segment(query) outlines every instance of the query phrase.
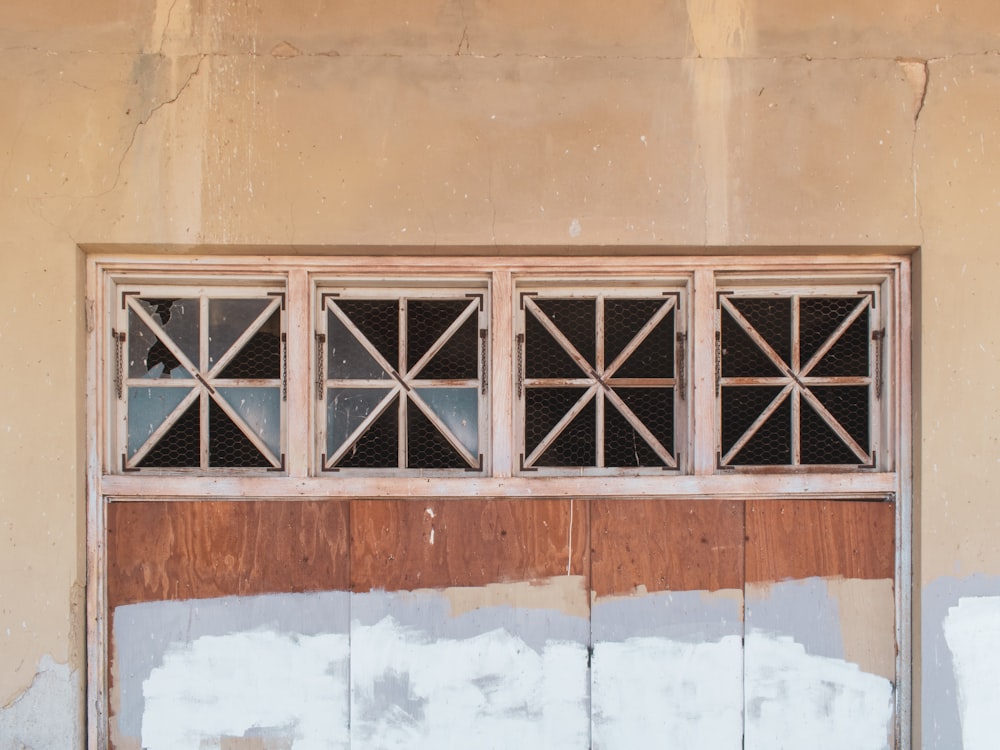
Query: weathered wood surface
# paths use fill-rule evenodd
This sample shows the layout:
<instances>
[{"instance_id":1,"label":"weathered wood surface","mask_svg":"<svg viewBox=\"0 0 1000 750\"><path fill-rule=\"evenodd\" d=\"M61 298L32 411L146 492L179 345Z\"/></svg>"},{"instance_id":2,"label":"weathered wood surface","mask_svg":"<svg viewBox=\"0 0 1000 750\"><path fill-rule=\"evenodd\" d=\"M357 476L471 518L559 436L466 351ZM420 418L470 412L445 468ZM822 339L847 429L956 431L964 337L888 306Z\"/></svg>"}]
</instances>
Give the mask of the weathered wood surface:
<instances>
[{"instance_id":1,"label":"weathered wood surface","mask_svg":"<svg viewBox=\"0 0 1000 750\"><path fill-rule=\"evenodd\" d=\"M107 510L108 607L112 610L119 605L146 601L200 598L284 592L346 590L348 583L348 502L342 501L272 502L262 501L182 501L178 502L111 503Z\"/></svg>"},{"instance_id":2,"label":"weathered wood surface","mask_svg":"<svg viewBox=\"0 0 1000 750\"><path fill-rule=\"evenodd\" d=\"M351 506L351 585L353 591L392 590L480 586L493 583L529 581L563 575L585 575L588 570L588 502L569 500L544 500L528 502L515 500L419 501L352 501Z\"/></svg>"},{"instance_id":3,"label":"weathered wood surface","mask_svg":"<svg viewBox=\"0 0 1000 750\"><path fill-rule=\"evenodd\" d=\"M662 591L741 589L743 585L743 505L740 501L708 500L593 500L592 505L592 587L598 597L631 594L641 585L649 592Z\"/></svg>"},{"instance_id":4,"label":"weathered wood surface","mask_svg":"<svg viewBox=\"0 0 1000 750\"><path fill-rule=\"evenodd\" d=\"M895 531L895 505L888 502L783 500L757 500L746 503L746 524L748 544L746 567L747 582L765 582L814 577L841 576L845 578L892 579L895 565L894 537Z\"/></svg>"}]
</instances>

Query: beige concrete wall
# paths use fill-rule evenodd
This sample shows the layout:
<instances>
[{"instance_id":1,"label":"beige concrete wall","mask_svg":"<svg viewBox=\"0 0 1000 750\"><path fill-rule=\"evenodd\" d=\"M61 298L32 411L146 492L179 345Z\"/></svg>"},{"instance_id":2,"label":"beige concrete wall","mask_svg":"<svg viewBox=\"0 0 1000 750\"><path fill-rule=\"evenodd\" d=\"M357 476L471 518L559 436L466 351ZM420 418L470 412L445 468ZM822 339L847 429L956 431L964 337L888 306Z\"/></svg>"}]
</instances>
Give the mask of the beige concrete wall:
<instances>
[{"instance_id":1,"label":"beige concrete wall","mask_svg":"<svg viewBox=\"0 0 1000 750\"><path fill-rule=\"evenodd\" d=\"M64 747L82 741L84 528L83 459L83 287L79 243L163 243L517 245L919 245L918 512L918 669L925 747L959 747L970 709L957 700L965 678L948 654L943 623L962 598L1000 596L1000 531L997 364L1000 267L994 245L999 235L1000 7L992 0L869 0L627 0L623 2L524 0L284 2L205 0L40 0L0 5L0 599L0 737L15 736L28 747Z\"/></svg>"}]
</instances>

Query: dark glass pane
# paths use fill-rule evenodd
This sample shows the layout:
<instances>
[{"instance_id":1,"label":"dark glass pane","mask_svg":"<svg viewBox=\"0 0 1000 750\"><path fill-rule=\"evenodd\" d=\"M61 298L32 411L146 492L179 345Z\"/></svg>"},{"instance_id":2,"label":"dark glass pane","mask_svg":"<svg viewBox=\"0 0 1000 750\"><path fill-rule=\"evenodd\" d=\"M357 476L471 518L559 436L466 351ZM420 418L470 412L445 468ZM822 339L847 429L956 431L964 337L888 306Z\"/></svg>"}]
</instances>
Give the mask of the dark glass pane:
<instances>
[{"instance_id":1,"label":"dark glass pane","mask_svg":"<svg viewBox=\"0 0 1000 750\"><path fill-rule=\"evenodd\" d=\"M727 310L723 309L721 313L721 372L723 377L774 377L782 374L778 368L751 338Z\"/></svg>"},{"instance_id":2,"label":"dark glass pane","mask_svg":"<svg viewBox=\"0 0 1000 750\"><path fill-rule=\"evenodd\" d=\"M280 312L277 308L265 323L223 369L217 377L232 379L277 379L281 377Z\"/></svg>"},{"instance_id":3,"label":"dark glass pane","mask_svg":"<svg viewBox=\"0 0 1000 750\"><path fill-rule=\"evenodd\" d=\"M178 359L155 333L145 324L133 310L129 310L129 329L127 337L128 378L156 378L160 379L177 378L191 378L192 376L180 363Z\"/></svg>"},{"instance_id":4,"label":"dark glass pane","mask_svg":"<svg viewBox=\"0 0 1000 750\"><path fill-rule=\"evenodd\" d=\"M357 300L339 299L334 302L347 316L390 365L397 369L399 361L399 304L397 300Z\"/></svg>"},{"instance_id":5,"label":"dark glass pane","mask_svg":"<svg viewBox=\"0 0 1000 750\"><path fill-rule=\"evenodd\" d=\"M722 440L721 447L723 455L727 454L736 443L782 390L780 386L753 387L739 386L722 388L721 421Z\"/></svg>"},{"instance_id":6,"label":"dark glass pane","mask_svg":"<svg viewBox=\"0 0 1000 750\"><path fill-rule=\"evenodd\" d=\"M791 411L790 398L786 398L729 464L734 466L781 465L789 465L791 461ZM742 388L730 390L747 390Z\"/></svg>"},{"instance_id":7,"label":"dark glass pane","mask_svg":"<svg viewBox=\"0 0 1000 750\"><path fill-rule=\"evenodd\" d=\"M634 377L639 378L665 378L674 376L674 311L670 311L647 336L638 347L612 376L616 378ZM628 342L627 340L622 346L617 348L614 354L607 352L604 365L609 366Z\"/></svg>"},{"instance_id":8,"label":"dark glass pane","mask_svg":"<svg viewBox=\"0 0 1000 750\"><path fill-rule=\"evenodd\" d=\"M666 299L606 299L604 304L605 316L605 368L609 367L642 328L664 306ZM643 341L638 348L615 373L615 377L670 377L673 369L673 311L671 311Z\"/></svg>"},{"instance_id":9,"label":"dark glass pane","mask_svg":"<svg viewBox=\"0 0 1000 750\"><path fill-rule=\"evenodd\" d=\"M573 421L534 464L538 466L596 466L596 408L592 398ZM582 388L534 388L526 391L526 431L525 438L526 454L530 454L560 420L574 405L585 392Z\"/></svg>"},{"instance_id":10,"label":"dark glass pane","mask_svg":"<svg viewBox=\"0 0 1000 750\"><path fill-rule=\"evenodd\" d=\"M209 467L242 468L270 467L271 463L265 457L241 431L216 402L212 399L209 404Z\"/></svg>"},{"instance_id":11,"label":"dark glass pane","mask_svg":"<svg viewBox=\"0 0 1000 750\"><path fill-rule=\"evenodd\" d=\"M870 338L868 314L863 313L843 334L807 375L814 377L869 376L869 352ZM803 357L802 364L807 363Z\"/></svg>"},{"instance_id":12,"label":"dark glass pane","mask_svg":"<svg viewBox=\"0 0 1000 750\"><path fill-rule=\"evenodd\" d=\"M395 468L399 466L398 453L398 429L399 425L398 398L397 396L382 414L337 464L338 467L349 468Z\"/></svg>"},{"instance_id":13,"label":"dark glass pane","mask_svg":"<svg viewBox=\"0 0 1000 750\"><path fill-rule=\"evenodd\" d=\"M533 298L537 305L552 321L558 329L592 366L596 359L596 302L591 299L545 299ZM525 313L526 337L526 376L530 378L563 377L580 377L582 372L565 351L544 329L530 310Z\"/></svg>"},{"instance_id":14,"label":"dark glass pane","mask_svg":"<svg viewBox=\"0 0 1000 750\"><path fill-rule=\"evenodd\" d=\"M447 441L440 432L412 402L408 405L407 420L407 467L413 469L431 469L464 468L469 465Z\"/></svg>"},{"instance_id":15,"label":"dark glass pane","mask_svg":"<svg viewBox=\"0 0 1000 750\"><path fill-rule=\"evenodd\" d=\"M328 329L327 356L329 377L337 379L384 379L389 377L383 368L334 313L328 311L327 316ZM391 365L396 359L389 359Z\"/></svg>"},{"instance_id":16,"label":"dark glass pane","mask_svg":"<svg viewBox=\"0 0 1000 750\"><path fill-rule=\"evenodd\" d=\"M427 352L447 329L469 305L470 300L407 300L407 372L411 369ZM426 379L443 378L463 378L476 379L478 371L478 320L473 314L449 339L442 349L415 377Z\"/></svg>"},{"instance_id":17,"label":"dark glass pane","mask_svg":"<svg viewBox=\"0 0 1000 750\"><path fill-rule=\"evenodd\" d=\"M661 466L665 464L610 401L605 402L605 431L604 462L606 467L631 467ZM614 391L669 452L673 453L673 388L621 388Z\"/></svg>"},{"instance_id":18,"label":"dark glass pane","mask_svg":"<svg viewBox=\"0 0 1000 750\"><path fill-rule=\"evenodd\" d=\"M787 298L737 298L729 297L729 301L773 349L785 363L791 363L791 301ZM724 377L771 376L779 373L774 365L725 310L722 315L722 373Z\"/></svg>"},{"instance_id":19,"label":"dark glass pane","mask_svg":"<svg viewBox=\"0 0 1000 750\"><path fill-rule=\"evenodd\" d=\"M137 465L142 468L183 468L200 466L200 403L196 399L193 403L163 437Z\"/></svg>"},{"instance_id":20,"label":"dark glass pane","mask_svg":"<svg viewBox=\"0 0 1000 750\"><path fill-rule=\"evenodd\" d=\"M870 395L868 386L816 386L809 389L812 393L861 447L870 452ZM857 463L856 457L851 463Z\"/></svg>"},{"instance_id":21,"label":"dark glass pane","mask_svg":"<svg viewBox=\"0 0 1000 750\"><path fill-rule=\"evenodd\" d=\"M209 366L212 366L223 357L236 341L252 324L260 315L270 302L270 299L255 298L257 299L209 299Z\"/></svg>"},{"instance_id":22,"label":"dark glass pane","mask_svg":"<svg viewBox=\"0 0 1000 750\"><path fill-rule=\"evenodd\" d=\"M858 458L836 434L804 398L800 406L801 432L800 458L802 464L808 465L825 464L856 465L861 462Z\"/></svg>"},{"instance_id":23,"label":"dark glass pane","mask_svg":"<svg viewBox=\"0 0 1000 750\"><path fill-rule=\"evenodd\" d=\"M422 379L476 379L478 375L479 333L477 316L472 314L447 341L442 348L414 377ZM412 368L467 306L469 301L428 301L410 300L408 304L408 368Z\"/></svg>"}]
</instances>

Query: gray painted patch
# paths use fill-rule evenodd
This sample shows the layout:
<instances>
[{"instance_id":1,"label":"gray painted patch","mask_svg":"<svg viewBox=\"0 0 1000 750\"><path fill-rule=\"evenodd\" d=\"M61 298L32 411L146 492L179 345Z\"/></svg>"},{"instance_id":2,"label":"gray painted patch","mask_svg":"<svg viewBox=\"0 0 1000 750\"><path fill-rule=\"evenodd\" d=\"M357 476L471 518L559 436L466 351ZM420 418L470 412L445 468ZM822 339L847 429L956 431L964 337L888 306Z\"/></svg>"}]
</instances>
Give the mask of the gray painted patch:
<instances>
[{"instance_id":1,"label":"gray painted patch","mask_svg":"<svg viewBox=\"0 0 1000 750\"><path fill-rule=\"evenodd\" d=\"M699 591L661 592L639 596L609 599L597 602L592 609L592 630L594 642L620 642L637 637L661 637L685 643L699 643L719 640L727 635L742 635L743 628L740 602L734 597L714 595Z\"/></svg>"},{"instance_id":2,"label":"gray painted patch","mask_svg":"<svg viewBox=\"0 0 1000 750\"><path fill-rule=\"evenodd\" d=\"M791 635L813 655L844 659L843 637L840 628L840 616L838 602L830 595L826 582L821 578L813 577L769 584L765 587L748 587L746 606L746 619L748 631L777 635ZM767 591L766 596L758 597L748 592L758 592Z\"/></svg>"},{"instance_id":3,"label":"gray painted patch","mask_svg":"<svg viewBox=\"0 0 1000 750\"><path fill-rule=\"evenodd\" d=\"M144 702L142 685L154 668L161 666L168 650L177 644L190 643L203 636L217 636L256 630L267 630L280 634L302 635L347 634L349 625L348 615L349 595L346 591L300 594L272 594L248 597L223 597L214 599L152 602L121 606L115 609L114 628L116 683L120 686L121 704L116 718L120 732L127 737L140 738Z\"/></svg>"},{"instance_id":4,"label":"gray painted patch","mask_svg":"<svg viewBox=\"0 0 1000 750\"><path fill-rule=\"evenodd\" d=\"M80 715L80 683L78 673L69 669L68 665L56 663L47 654L40 659L34 680L27 690L6 707L0 707L0 749L28 748L40 750L83 747L82 729L83 721Z\"/></svg>"},{"instance_id":5,"label":"gray painted patch","mask_svg":"<svg viewBox=\"0 0 1000 750\"><path fill-rule=\"evenodd\" d=\"M944 623L950 608L957 606L962 597L987 597L1000 595L1000 578L979 574L965 578L943 577L925 586L921 593L921 663L922 681L918 688L921 693L923 746L929 750L951 750L962 747L963 742L956 679L953 658L945 638Z\"/></svg>"},{"instance_id":6,"label":"gray painted patch","mask_svg":"<svg viewBox=\"0 0 1000 750\"><path fill-rule=\"evenodd\" d=\"M402 626L432 635L436 639L450 639L461 640L499 629L515 635L539 653L548 641L588 643L590 638L590 626L587 619L570 615L551 609L517 608L506 605L483 607L452 617L450 600L445 595L429 591L415 593L374 591L353 595L351 601L351 621L363 626L375 625L389 615Z\"/></svg>"}]
</instances>

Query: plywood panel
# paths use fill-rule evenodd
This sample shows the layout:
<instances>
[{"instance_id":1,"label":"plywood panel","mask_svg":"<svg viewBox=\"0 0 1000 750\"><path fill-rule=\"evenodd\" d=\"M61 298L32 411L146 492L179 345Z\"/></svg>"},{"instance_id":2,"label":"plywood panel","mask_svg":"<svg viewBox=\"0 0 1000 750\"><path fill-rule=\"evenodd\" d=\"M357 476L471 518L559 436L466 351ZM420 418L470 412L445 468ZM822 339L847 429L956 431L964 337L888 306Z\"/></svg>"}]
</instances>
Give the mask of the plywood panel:
<instances>
[{"instance_id":1,"label":"plywood panel","mask_svg":"<svg viewBox=\"0 0 1000 750\"><path fill-rule=\"evenodd\" d=\"M588 502L564 500L481 500L425 502L376 500L351 502L351 582L353 591L392 590L479 586L501 582L529 581L559 576L581 576L587 573Z\"/></svg>"},{"instance_id":2,"label":"plywood panel","mask_svg":"<svg viewBox=\"0 0 1000 750\"><path fill-rule=\"evenodd\" d=\"M894 564L895 505L889 502L822 501L801 500L763 500L748 502L746 522L748 543L746 573L748 582L779 581L788 578L801 579L813 576L841 576L846 578L893 579Z\"/></svg>"},{"instance_id":3,"label":"plywood panel","mask_svg":"<svg viewBox=\"0 0 1000 750\"><path fill-rule=\"evenodd\" d=\"M598 597L633 593L640 585L647 591L713 591L721 589L741 589L743 584L743 504L738 501L708 500L593 500L592 505L592 586Z\"/></svg>"},{"instance_id":4,"label":"plywood panel","mask_svg":"<svg viewBox=\"0 0 1000 750\"><path fill-rule=\"evenodd\" d=\"M849 501L769 500L750 502L747 509L746 584L746 750L782 748L892 748L895 645L894 596L893 590L895 509L892 503Z\"/></svg>"},{"instance_id":5,"label":"plywood panel","mask_svg":"<svg viewBox=\"0 0 1000 750\"><path fill-rule=\"evenodd\" d=\"M112 610L119 605L144 601L189 599L265 593L346 590L348 585L348 503L344 501L269 502L253 501L194 501L190 502L143 502L115 503L108 505L107 542L109 604Z\"/></svg>"}]
</instances>

